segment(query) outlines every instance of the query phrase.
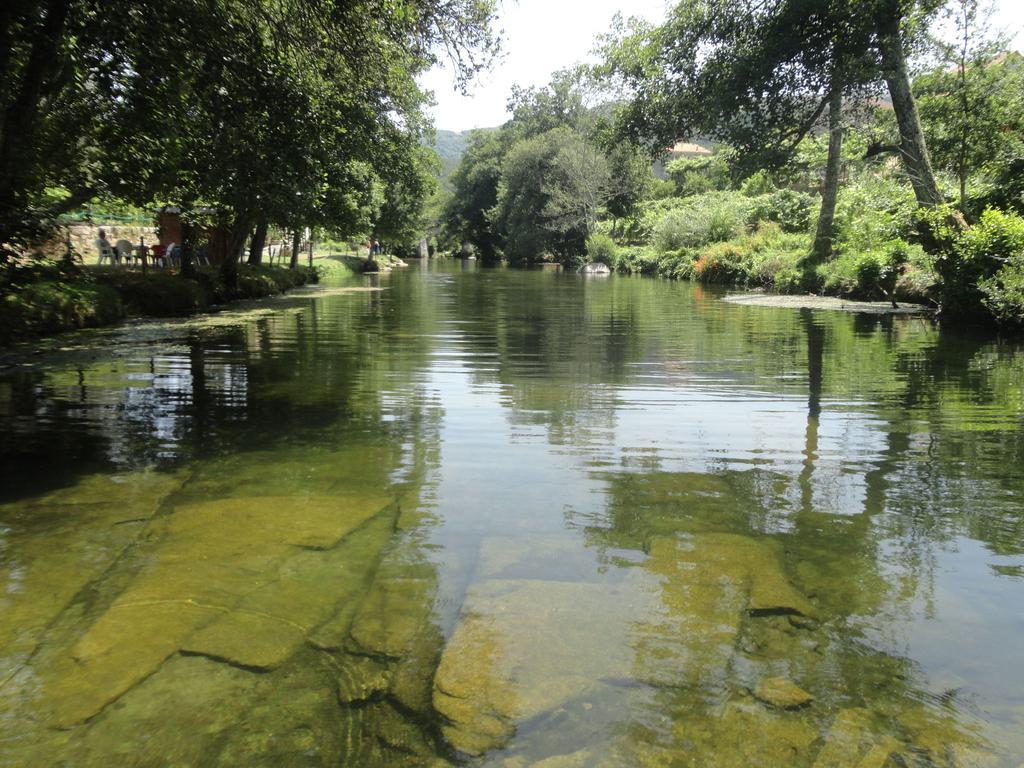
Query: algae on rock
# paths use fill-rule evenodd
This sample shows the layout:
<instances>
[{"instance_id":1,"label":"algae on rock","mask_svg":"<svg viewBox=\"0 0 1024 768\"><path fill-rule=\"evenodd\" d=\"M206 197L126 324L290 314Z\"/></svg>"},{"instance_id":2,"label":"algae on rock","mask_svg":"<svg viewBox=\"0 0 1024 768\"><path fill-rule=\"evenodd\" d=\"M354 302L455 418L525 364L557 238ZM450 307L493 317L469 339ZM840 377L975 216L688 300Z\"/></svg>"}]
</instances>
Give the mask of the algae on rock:
<instances>
[{"instance_id":1,"label":"algae on rock","mask_svg":"<svg viewBox=\"0 0 1024 768\"><path fill-rule=\"evenodd\" d=\"M345 536L390 506L390 500L381 496L292 498L257 497L216 501L178 507L172 514L152 522L146 564L122 593L44 677L60 723L67 726L88 719L156 669L176 650L190 650L229 660L244 666L273 666L285 658L329 613L329 609L341 596L322 589L315 581L303 582L301 577L316 579L332 566L328 552L310 552L308 548L329 549L337 545ZM259 643L250 644L253 628L264 632ZM199 631L210 624L208 635Z\"/></svg>"},{"instance_id":2,"label":"algae on rock","mask_svg":"<svg viewBox=\"0 0 1024 768\"><path fill-rule=\"evenodd\" d=\"M0 505L0 526L6 529L6 546L0 559L0 612L5 620L0 625L0 686L32 655L50 625L88 585L102 576L139 537L146 523L154 516L166 498L181 486L185 474L146 471L121 475L93 475L82 478L77 484L22 502Z\"/></svg>"}]
</instances>

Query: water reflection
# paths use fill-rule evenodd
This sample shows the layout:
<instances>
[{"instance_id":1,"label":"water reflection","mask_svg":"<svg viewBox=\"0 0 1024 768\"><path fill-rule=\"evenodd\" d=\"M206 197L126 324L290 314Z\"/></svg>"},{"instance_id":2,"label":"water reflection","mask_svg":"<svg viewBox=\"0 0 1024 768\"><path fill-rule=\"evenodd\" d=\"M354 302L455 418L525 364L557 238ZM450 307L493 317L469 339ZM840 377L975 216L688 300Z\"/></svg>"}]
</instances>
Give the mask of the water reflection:
<instances>
[{"instance_id":1,"label":"water reflection","mask_svg":"<svg viewBox=\"0 0 1024 768\"><path fill-rule=\"evenodd\" d=\"M146 323L54 342L43 355L9 356L0 378L0 764L444 765L463 760L490 765L1017 765L1024 756L1024 670L1014 651L1024 624L1020 611L1024 445L1024 352L1012 344L941 333L925 322L732 306L695 287L650 280L583 280L574 275L482 269L464 263L384 275L184 324Z\"/></svg>"}]
</instances>

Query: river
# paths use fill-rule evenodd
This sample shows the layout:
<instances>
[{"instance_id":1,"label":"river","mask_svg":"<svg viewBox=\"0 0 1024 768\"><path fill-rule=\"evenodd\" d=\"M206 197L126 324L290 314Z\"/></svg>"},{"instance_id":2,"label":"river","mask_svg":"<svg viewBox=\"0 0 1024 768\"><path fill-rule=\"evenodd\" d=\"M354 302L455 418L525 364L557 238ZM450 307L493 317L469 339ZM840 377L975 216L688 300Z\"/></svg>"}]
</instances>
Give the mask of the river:
<instances>
[{"instance_id":1,"label":"river","mask_svg":"<svg viewBox=\"0 0 1024 768\"><path fill-rule=\"evenodd\" d=\"M927 320L731 305L701 286L642 278L590 278L544 271L484 270L471 263L415 263L406 270L329 285L187 321L147 322L62 336L0 357L0 765L5 766L646 766L1020 766L1024 758L1024 345L937 327Z\"/></svg>"}]
</instances>

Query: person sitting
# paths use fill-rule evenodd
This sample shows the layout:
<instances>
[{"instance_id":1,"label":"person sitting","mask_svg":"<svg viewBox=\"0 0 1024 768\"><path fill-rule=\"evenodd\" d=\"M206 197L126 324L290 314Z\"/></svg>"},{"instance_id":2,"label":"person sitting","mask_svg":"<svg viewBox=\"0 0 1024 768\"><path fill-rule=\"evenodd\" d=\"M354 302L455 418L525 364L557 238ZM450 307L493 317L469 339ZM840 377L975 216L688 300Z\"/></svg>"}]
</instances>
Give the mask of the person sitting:
<instances>
[{"instance_id":1,"label":"person sitting","mask_svg":"<svg viewBox=\"0 0 1024 768\"><path fill-rule=\"evenodd\" d=\"M120 260L119 255L114 249L107 238L105 230L100 229L95 244L96 248L99 253L99 257L98 264L103 264L105 259L112 264L118 264Z\"/></svg>"}]
</instances>

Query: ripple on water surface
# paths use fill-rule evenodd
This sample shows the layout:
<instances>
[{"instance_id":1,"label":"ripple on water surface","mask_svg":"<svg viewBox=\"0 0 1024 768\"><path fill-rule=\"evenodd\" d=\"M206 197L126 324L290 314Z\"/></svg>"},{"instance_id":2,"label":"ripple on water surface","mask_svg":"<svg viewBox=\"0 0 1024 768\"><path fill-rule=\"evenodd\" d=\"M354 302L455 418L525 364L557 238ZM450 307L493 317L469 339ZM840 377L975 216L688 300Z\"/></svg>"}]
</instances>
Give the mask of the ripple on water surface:
<instances>
[{"instance_id":1,"label":"ripple on water surface","mask_svg":"<svg viewBox=\"0 0 1024 768\"><path fill-rule=\"evenodd\" d=\"M1013 766L1024 760L1024 663L1019 656L1024 582L1024 349L1011 343L942 333L924 320L729 305L696 286L637 279L585 280L574 275L427 265L206 318L84 333L45 343L41 354L7 354L0 383L0 765L277 765L714 766Z\"/></svg>"}]
</instances>

